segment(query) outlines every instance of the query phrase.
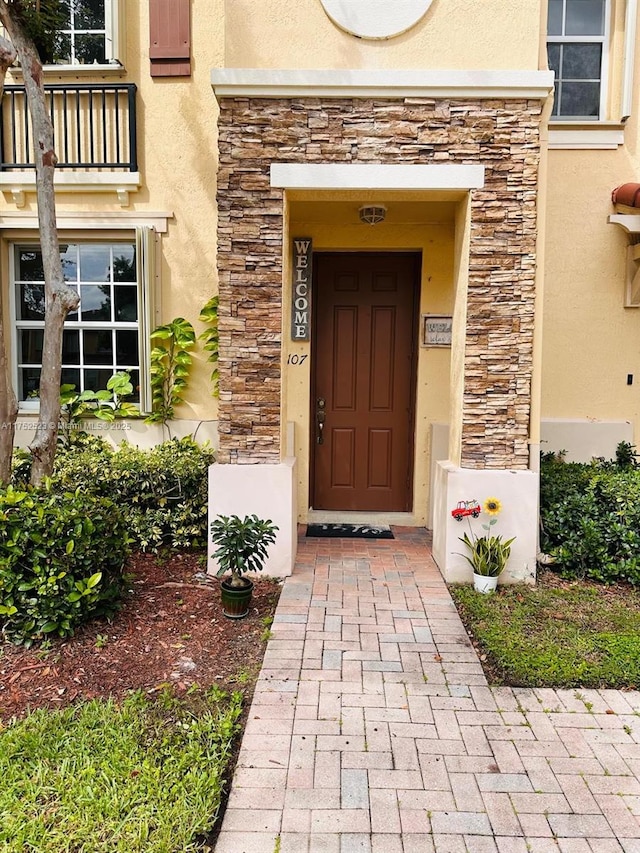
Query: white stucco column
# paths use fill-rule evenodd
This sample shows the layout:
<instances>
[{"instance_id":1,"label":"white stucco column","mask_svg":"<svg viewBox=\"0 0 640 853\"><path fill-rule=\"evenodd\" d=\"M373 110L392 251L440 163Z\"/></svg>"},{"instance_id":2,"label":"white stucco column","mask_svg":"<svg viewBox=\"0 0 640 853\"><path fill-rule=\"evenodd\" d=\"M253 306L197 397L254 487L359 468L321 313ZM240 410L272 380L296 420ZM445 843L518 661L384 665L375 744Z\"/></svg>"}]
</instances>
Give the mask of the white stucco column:
<instances>
[{"instance_id":1,"label":"white stucco column","mask_svg":"<svg viewBox=\"0 0 640 853\"><path fill-rule=\"evenodd\" d=\"M272 520L279 528L274 545L270 547L263 574L274 577L282 577L292 574L297 548L297 524L295 458L285 458L280 464L215 464L209 467L209 493L208 524L218 515L237 515L241 517L254 514L260 518ZM210 540L208 546L208 572L214 572L218 569L211 555L215 549Z\"/></svg>"},{"instance_id":2,"label":"white stucco column","mask_svg":"<svg viewBox=\"0 0 640 853\"><path fill-rule=\"evenodd\" d=\"M482 505L488 497L497 498L503 506L497 524L491 528L491 535L502 535L505 540L515 536L508 564L500 579L501 583L525 582L534 583L536 573L536 562L539 478L535 472L527 470L489 470L463 469L447 461L438 461L435 472L433 539L433 556L447 582L471 582L473 571L463 555L467 549L459 539L465 532L469 533L469 522L473 532L480 537L487 532L481 526L489 521L484 511L479 518L456 520L451 513L459 501L475 499Z\"/></svg>"}]
</instances>

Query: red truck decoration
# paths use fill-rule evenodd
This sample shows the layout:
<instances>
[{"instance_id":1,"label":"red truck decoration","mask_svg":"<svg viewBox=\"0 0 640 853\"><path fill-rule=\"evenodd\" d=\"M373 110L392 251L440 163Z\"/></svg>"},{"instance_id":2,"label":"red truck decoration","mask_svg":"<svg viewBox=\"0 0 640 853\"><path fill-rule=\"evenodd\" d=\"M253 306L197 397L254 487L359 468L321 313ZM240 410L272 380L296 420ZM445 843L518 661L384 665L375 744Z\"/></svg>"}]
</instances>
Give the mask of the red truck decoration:
<instances>
[{"instance_id":1,"label":"red truck decoration","mask_svg":"<svg viewBox=\"0 0 640 853\"><path fill-rule=\"evenodd\" d=\"M463 501L458 502L457 506L451 512L452 516L457 520L461 522L464 517L471 516L474 518L478 518L482 510L478 500Z\"/></svg>"}]
</instances>

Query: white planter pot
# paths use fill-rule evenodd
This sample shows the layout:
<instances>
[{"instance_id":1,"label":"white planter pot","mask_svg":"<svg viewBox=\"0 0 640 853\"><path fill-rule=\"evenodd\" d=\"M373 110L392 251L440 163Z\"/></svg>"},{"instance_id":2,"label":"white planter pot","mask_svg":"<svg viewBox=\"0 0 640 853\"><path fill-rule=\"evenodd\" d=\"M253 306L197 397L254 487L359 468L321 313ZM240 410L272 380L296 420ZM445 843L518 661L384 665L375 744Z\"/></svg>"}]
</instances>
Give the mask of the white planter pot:
<instances>
[{"instance_id":1,"label":"white planter pot","mask_svg":"<svg viewBox=\"0 0 640 853\"><path fill-rule=\"evenodd\" d=\"M498 583L498 576L486 576L473 573L474 587L479 593L489 593L495 591Z\"/></svg>"}]
</instances>

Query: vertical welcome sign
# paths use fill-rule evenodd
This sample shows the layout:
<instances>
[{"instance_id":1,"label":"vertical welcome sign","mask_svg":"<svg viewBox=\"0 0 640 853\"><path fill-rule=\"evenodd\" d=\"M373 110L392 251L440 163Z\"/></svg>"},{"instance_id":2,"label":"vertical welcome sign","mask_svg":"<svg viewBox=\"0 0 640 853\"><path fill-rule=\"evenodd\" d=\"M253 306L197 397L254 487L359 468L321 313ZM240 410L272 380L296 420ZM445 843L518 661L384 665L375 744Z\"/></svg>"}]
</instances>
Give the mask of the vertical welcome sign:
<instances>
[{"instance_id":1,"label":"vertical welcome sign","mask_svg":"<svg viewBox=\"0 0 640 853\"><path fill-rule=\"evenodd\" d=\"M308 341L310 337L310 299L312 260L312 238L298 238L293 240L293 274L291 320L291 340L296 341Z\"/></svg>"}]
</instances>

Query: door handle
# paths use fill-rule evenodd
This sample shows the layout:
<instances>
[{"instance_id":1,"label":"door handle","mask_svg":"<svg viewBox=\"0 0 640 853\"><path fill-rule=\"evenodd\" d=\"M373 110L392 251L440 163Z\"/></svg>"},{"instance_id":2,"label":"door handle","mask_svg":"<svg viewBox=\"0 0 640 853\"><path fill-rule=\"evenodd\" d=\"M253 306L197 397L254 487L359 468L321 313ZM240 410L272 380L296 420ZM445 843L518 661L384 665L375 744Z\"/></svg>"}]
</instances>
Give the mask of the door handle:
<instances>
[{"instance_id":1,"label":"door handle","mask_svg":"<svg viewBox=\"0 0 640 853\"><path fill-rule=\"evenodd\" d=\"M317 398L316 411L317 439L317 444L324 444L324 439L323 433L326 417L326 411L325 413L326 402L324 398Z\"/></svg>"}]
</instances>

